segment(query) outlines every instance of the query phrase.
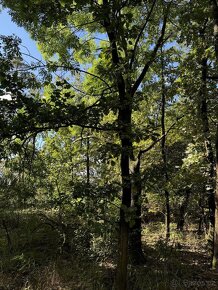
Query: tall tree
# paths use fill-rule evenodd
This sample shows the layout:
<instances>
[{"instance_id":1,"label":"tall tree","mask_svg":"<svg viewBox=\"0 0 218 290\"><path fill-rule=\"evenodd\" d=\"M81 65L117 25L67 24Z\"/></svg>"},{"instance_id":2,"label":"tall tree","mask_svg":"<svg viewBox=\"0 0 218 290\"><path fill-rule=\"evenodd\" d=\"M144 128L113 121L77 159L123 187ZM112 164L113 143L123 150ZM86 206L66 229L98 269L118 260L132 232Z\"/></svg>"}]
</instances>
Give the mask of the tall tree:
<instances>
[{"instance_id":1,"label":"tall tree","mask_svg":"<svg viewBox=\"0 0 218 290\"><path fill-rule=\"evenodd\" d=\"M59 58L53 62L50 58L49 64L51 69L61 69L72 73L77 72L84 73L101 82L101 87L98 92L100 102L104 101L108 104L105 94L106 89L111 90L111 96L115 101L114 110L116 114L116 127L112 129L118 134L120 142L120 168L122 184L122 193L120 215L119 256L117 270L116 288L120 290L127 287L128 246L129 224L127 217L131 204L132 192L130 168L130 163L133 158L133 147L134 137L132 123L133 104L137 101L137 93L140 89L141 84L154 60L164 40L169 9L169 5L161 1L120 1L75 1L71 3L69 1L31 2L27 6L21 1L16 2L10 1L1 1L4 5L11 9L11 13L14 19L30 31L47 55L47 59L56 54ZM91 46L96 45L89 37L90 33L95 37L98 32L103 33L109 45L100 49L102 54L97 54L97 59L104 57L107 61L107 65L93 73L89 69L85 71L81 64L82 60L77 57L80 52L83 59L87 56L87 65L94 61L96 55ZM104 70L112 85L108 87L108 82L100 76ZM146 61L141 62L141 53L146 50L147 57ZM78 35L78 31L82 32L84 36L88 38L84 41ZM62 41L57 41L57 33L63 36ZM56 96L62 92L56 92ZM29 13L25 13L27 8Z\"/></svg>"},{"instance_id":2,"label":"tall tree","mask_svg":"<svg viewBox=\"0 0 218 290\"><path fill-rule=\"evenodd\" d=\"M215 185L214 181L215 175L214 164L215 166L215 160L213 144L213 130L212 123L210 120L210 113L215 113L214 106L211 107L213 95L213 86L211 83L209 75L213 74L214 62L214 55L211 48L212 46L212 37L211 28L212 30L211 12L209 8L210 3L214 3L217 1L208 1L206 8L205 7L205 1L195 1L187 3L186 7L187 11L186 15L180 17L182 26L181 33L186 42L191 48L190 52L195 60L197 66L201 70L195 70L192 68L193 73L197 75L198 82L197 96L193 91L191 95L195 96L195 103L192 103L196 109L196 113L198 113L198 117L195 121L199 122L199 127L197 135L198 137L204 145L205 149L205 160L207 164L205 164L205 175L207 178L205 181L205 198L207 196L209 224L209 232L208 239L212 246L213 241L215 206L214 194L215 192ZM188 36L187 29L191 30L191 32ZM186 23L183 22L185 19Z\"/></svg>"},{"instance_id":3,"label":"tall tree","mask_svg":"<svg viewBox=\"0 0 218 290\"><path fill-rule=\"evenodd\" d=\"M165 217L166 231L166 239L168 240L170 237L170 205L169 192L167 188L166 189L166 185L169 180L167 165L167 160L166 139L166 131L165 126L166 122L165 117L166 119L166 98L165 77L165 73L164 75L165 68L163 52L163 49L161 49L161 84L162 82L161 89L162 93L161 104L161 129L163 137L161 141L161 150L163 162L163 171L165 182L165 186L164 193L165 191L166 209Z\"/></svg>"},{"instance_id":4,"label":"tall tree","mask_svg":"<svg viewBox=\"0 0 218 290\"><path fill-rule=\"evenodd\" d=\"M215 217L214 232L213 249L213 253L212 268L217 270L218 266L218 122L216 125L216 137L215 141L216 157L216 179L215 198ZM216 68L218 64L218 4L216 0L211 0L212 11L213 15L213 28L214 44L216 60Z\"/></svg>"}]
</instances>

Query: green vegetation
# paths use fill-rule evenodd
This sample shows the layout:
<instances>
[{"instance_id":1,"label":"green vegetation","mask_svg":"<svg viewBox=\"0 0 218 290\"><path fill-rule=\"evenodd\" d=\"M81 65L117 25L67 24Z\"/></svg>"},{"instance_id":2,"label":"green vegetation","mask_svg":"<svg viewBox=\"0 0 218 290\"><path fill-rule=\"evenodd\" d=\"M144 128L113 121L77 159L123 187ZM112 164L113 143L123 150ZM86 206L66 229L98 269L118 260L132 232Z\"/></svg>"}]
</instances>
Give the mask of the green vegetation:
<instances>
[{"instance_id":1,"label":"green vegetation","mask_svg":"<svg viewBox=\"0 0 218 290\"><path fill-rule=\"evenodd\" d=\"M7 8L17 24L25 28L36 41L44 59L38 60L23 51L20 40L15 37L1 37L0 54L0 150L1 157L0 182L0 251L1 255L0 280L2 289L114 289L118 290L135 289L216 289L218 261L218 211L217 166L218 150L217 111L218 15L217 0L203 1L125 0L103 1L31 0L27 3L22 0L0 0L2 7ZM11 101L4 98L6 94L11 94Z\"/></svg>"}]
</instances>

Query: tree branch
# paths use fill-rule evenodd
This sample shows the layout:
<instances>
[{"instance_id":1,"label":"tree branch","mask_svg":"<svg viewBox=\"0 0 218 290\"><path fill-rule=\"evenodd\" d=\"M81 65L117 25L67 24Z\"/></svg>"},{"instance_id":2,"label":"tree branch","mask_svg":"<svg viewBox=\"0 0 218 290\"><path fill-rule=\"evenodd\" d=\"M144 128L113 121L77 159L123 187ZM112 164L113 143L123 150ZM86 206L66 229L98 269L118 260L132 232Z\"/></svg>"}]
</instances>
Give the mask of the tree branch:
<instances>
[{"instance_id":1,"label":"tree branch","mask_svg":"<svg viewBox=\"0 0 218 290\"><path fill-rule=\"evenodd\" d=\"M130 68L131 70L134 61L137 47L139 41L142 35L144 30L147 25L148 21L149 21L155 5L157 1L158 0L154 0L151 7L150 11L149 11L144 24L141 29L136 39L133 50L130 62Z\"/></svg>"},{"instance_id":2,"label":"tree branch","mask_svg":"<svg viewBox=\"0 0 218 290\"><path fill-rule=\"evenodd\" d=\"M84 70L77 67L70 66L64 65L60 65L52 64L51 66L57 69L59 68L66 69L73 71L80 72L89 75L102 81L107 87L111 89L111 87L104 79L99 76ZM44 64L40 65L28 66L28 67L24 69L19 69L15 71L28 71L36 69L45 68L46 66L46 64ZM35 57L32 57L31 55L31 57L35 59ZM42 62L41 60L40 62Z\"/></svg>"},{"instance_id":3,"label":"tree branch","mask_svg":"<svg viewBox=\"0 0 218 290\"><path fill-rule=\"evenodd\" d=\"M207 79L212 80L218 80L218 75L216 76L217 75L213 76L207 76Z\"/></svg>"},{"instance_id":4,"label":"tree branch","mask_svg":"<svg viewBox=\"0 0 218 290\"><path fill-rule=\"evenodd\" d=\"M157 41L157 42L151 54L151 56L150 58L145 65L141 73L138 78L135 82L133 86L131 91L131 95L133 96L137 90L145 76L148 70L155 59L157 52L163 43L166 27L167 20L168 16L169 6L168 7L167 12L164 17L163 19L163 23L161 31L161 34Z\"/></svg>"},{"instance_id":5,"label":"tree branch","mask_svg":"<svg viewBox=\"0 0 218 290\"><path fill-rule=\"evenodd\" d=\"M142 150L141 149L138 155L138 159L140 159L141 155L149 151L159 142L164 138L167 136L167 135L173 128L177 123L178 121L184 117L184 115L181 115L183 116L177 118L176 122L174 122L162 136L156 140L146 148Z\"/></svg>"}]
</instances>

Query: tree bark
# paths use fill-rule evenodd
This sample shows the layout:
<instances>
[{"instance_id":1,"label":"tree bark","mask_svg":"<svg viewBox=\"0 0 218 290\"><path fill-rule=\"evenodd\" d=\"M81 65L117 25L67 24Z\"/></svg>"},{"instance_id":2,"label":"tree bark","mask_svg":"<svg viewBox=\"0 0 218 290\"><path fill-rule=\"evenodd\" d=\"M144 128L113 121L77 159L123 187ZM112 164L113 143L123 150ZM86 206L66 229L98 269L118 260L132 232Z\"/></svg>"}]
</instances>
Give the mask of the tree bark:
<instances>
[{"instance_id":1,"label":"tree bark","mask_svg":"<svg viewBox=\"0 0 218 290\"><path fill-rule=\"evenodd\" d=\"M112 25L111 22L110 15L105 15L104 25L109 39L111 50L112 61L114 66L114 72L116 79L117 86L119 97L118 120L118 127L119 135L121 146L121 156L120 163L122 186L122 194L120 212L120 219L119 226L120 224L119 235L119 250L117 266L117 270L115 284L115 289L120 290L127 290L127 276L128 254L129 228L129 223L127 220L127 216L128 210L131 205L131 187L130 164L130 158L132 155L133 150L132 145L131 118L132 114L132 97L126 88L126 84L120 67L120 61L118 53L117 42L115 31L110 27L114 27L114 22ZM108 0L103 0L104 7L108 7Z\"/></svg>"},{"instance_id":2,"label":"tree bark","mask_svg":"<svg viewBox=\"0 0 218 290\"><path fill-rule=\"evenodd\" d=\"M215 223L214 236L213 253L212 268L218 270L218 125L217 123L216 138L216 183L215 200Z\"/></svg>"},{"instance_id":3,"label":"tree bark","mask_svg":"<svg viewBox=\"0 0 218 290\"><path fill-rule=\"evenodd\" d=\"M216 175L216 186L214 199L215 203L215 215L214 234L213 247L213 251L212 268L218 270L218 124L216 124L217 128L216 129ZM216 59L216 65L218 65L218 7L217 0L211 0L213 14L214 24L214 44Z\"/></svg>"},{"instance_id":4,"label":"tree bark","mask_svg":"<svg viewBox=\"0 0 218 290\"><path fill-rule=\"evenodd\" d=\"M203 202L204 198L203 200L203 194L202 192L198 202L200 209L200 213L198 225L198 234L199 236L203 234L204 231L206 234L206 228L207 224L206 220L205 209Z\"/></svg>"},{"instance_id":5,"label":"tree bark","mask_svg":"<svg viewBox=\"0 0 218 290\"><path fill-rule=\"evenodd\" d=\"M170 5L167 6L166 12L163 18L163 22L160 36L157 41L152 52L149 60L147 61L138 77L134 83L126 76L128 75L123 64L120 60L117 43L118 42L117 32L120 28L123 32L123 21L116 21L117 17L117 5L110 5L114 1L103 0L103 7L106 12L103 24L109 39L110 47L115 79L119 96L118 119L118 129L121 146L121 158L120 165L122 181L122 201L120 211L120 222L119 245L119 250L115 288L118 290L127 290L127 276L128 254L129 232L129 223L126 218L131 204L132 191L130 169L130 159L133 159L132 132L132 106L133 98L142 81L151 65L154 61L158 50L162 44L166 28L166 23ZM123 49L126 53L126 57L128 54L126 48L125 41L124 41ZM130 68L131 64L128 72L132 72ZM139 37L140 39L141 32L140 31Z\"/></svg>"},{"instance_id":6,"label":"tree bark","mask_svg":"<svg viewBox=\"0 0 218 290\"><path fill-rule=\"evenodd\" d=\"M161 71L162 91L161 110L161 123L162 135L163 137L161 141L161 149L163 164L163 171L165 183L165 187L164 191L165 195L165 201L166 211L165 215L166 235L167 241L170 237L170 207L169 192L166 188L166 185L169 180L168 172L167 167L167 163L166 144L166 138L165 119L166 95L165 94L166 92L164 76L164 65L163 52L161 48Z\"/></svg>"},{"instance_id":7,"label":"tree bark","mask_svg":"<svg viewBox=\"0 0 218 290\"><path fill-rule=\"evenodd\" d=\"M86 148L86 182L88 186L90 183L90 151L89 153L90 149L90 140L87 132Z\"/></svg>"},{"instance_id":8,"label":"tree bark","mask_svg":"<svg viewBox=\"0 0 218 290\"><path fill-rule=\"evenodd\" d=\"M130 257L131 263L136 265L143 264L144 264L146 260L142 249L142 223L141 219L142 209L142 186L141 171L140 167L141 161L141 153L139 153L138 156L137 162L134 168L133 175L132 197L132 205L135 209L135 214L134 223L130 230Z\"/></svg>"},{"instance_id":9,"label":"tree bark","mask_svg":"<svg viewBox=\"0 0 218 290\"><path fill-rule=\"evenodd\" d=\"M187 209L189 201L190 194L191 192L190 188L186 188L185 191L185 197L183 202L181 206L180 207L179 212L179 216L177 224L177 230L182 231L184 230L185 218L185 216Z\"/></svg>"},{"instance_id":10,"label":"tree bark","mask_svg":"<svg viewBox=\"0 0 218 290\"><path fill-rule=\"evenodd\" d=\"M206 85L207 77L207 58L202 58L201 63L201 79L202 83L200 93L200 112L202 127L202 131L204 139L204 143L205 147L207 164L208 164L207 169L207 182L205 187L206 189L206 194L208 202L209 212L209 226L208 239L209 243L213 244L213 239L215 219L214 214L215 216L215 211L214 188L214 156L210 134L209 122L208 118L207 97L207 83Z\"/></svg>"},{"instance_id":11,"label":"tree bark","mask_svg":"<svg viewBox=\"0 0 218 290\"><path fill-rule=\"evenodd\" d=\"M214 45L216 57L217 61L218 59L218 7L217 0L213 0L209 1L211 2L213 17L214 22L213 24L214 32L213 30L214 40Z\"/></svg>"},{"instance_id":12,"label":"tree bark","mask_svg":"<svg viewBox=\"0 0 218 290\"><path fill-rule=\"evenodd\" d=\"M129 223L126 219L126 215L131 205L131 188L130 165L130 158L132 150L132 144L130 132L131 132L131 106L128 98L126 94L120 96L120 100L119 119L120 128L121 152L121 160L120 167L121 165L122 187L122 202L120 210L120 235L118 264L117 268L116 287L117 290L125 290L127 287L127 276L128 254L129 226Z\"/></svg>"}]
</instances>

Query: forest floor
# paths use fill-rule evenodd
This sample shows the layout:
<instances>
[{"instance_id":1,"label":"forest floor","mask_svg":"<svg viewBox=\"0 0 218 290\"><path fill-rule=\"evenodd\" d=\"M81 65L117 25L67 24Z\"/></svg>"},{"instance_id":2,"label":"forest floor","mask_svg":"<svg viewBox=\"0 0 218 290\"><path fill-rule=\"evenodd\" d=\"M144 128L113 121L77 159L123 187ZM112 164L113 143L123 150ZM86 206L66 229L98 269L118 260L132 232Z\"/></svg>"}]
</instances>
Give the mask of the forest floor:
<instances>
[{"instance_id":1,"label":"forest floor","mask_svg":"<svg viewBox=\"0 0 218 290\"><path fill-rule=\"evenodd\" d=\"M145 254L147 251L147 258L148 256L146 267L149 267L147 282L150 281L150 284L141 289L179 290L194 289L218 289L218 272L211 270L210 263L211 265L211 255L204 235L199 236L195 230L187 230L182 234L174 230L172 233L170 242L167 244L163 238L163 232L157 231L151 233L152 226L151 223L148 227L147 232L143 238L146 243L145 250ZM157 286L154 287L155 278ZM163 224L158 226L163 228ZM155 274L159 272L159 276Z\"/></svg>"},{"instance_id":2,"label":"forest floor","mask_svg":"<svg viewBox=\"0 0 218 290\"><path fill-rule=\"evenodd\" d=\"M56 221L42 219L39 215L35 214L27 215L16 217L9 216L1 220L0 235L0 290L112 290L115 272L115 259L110 255L99 255L95 254L87 248L87 242L85 237L78 238L74 243L71 238L72 247L63 247L67 240L62 235L60 228L56 227ZM143 237L146 260L145 265L137 266L129 265L128 290L155 290L218 289L218 272L210 270L210 256L206 241L203 235L199 237L193 229L185 232L182 234L173 230L170 242L166 243L164 239L164 226L160 223L150 223L144 229Z\"/></svg>"}]
</instances>

